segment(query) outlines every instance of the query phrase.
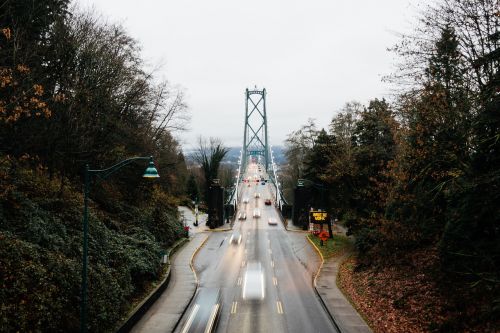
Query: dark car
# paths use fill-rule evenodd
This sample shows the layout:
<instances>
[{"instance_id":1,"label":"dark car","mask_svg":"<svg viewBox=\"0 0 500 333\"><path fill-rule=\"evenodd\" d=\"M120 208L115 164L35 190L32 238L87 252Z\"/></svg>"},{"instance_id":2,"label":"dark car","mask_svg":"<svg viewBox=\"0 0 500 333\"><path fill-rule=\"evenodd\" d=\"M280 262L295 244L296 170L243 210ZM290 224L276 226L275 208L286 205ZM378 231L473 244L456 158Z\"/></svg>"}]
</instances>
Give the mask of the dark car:
<instances>
[{"instance_id":1,"label":"dark car","mask_svg":"<svg viewBox=\"0 0 500 333\"><path fill-rule=\"evenodd\" d=\"M181 332L186 333L213 332L215 331L220 315L222 305L221 300L221 293L220 288L201 288L197 294L192 304L189 316Z\"/></svg>"}]
</instances>

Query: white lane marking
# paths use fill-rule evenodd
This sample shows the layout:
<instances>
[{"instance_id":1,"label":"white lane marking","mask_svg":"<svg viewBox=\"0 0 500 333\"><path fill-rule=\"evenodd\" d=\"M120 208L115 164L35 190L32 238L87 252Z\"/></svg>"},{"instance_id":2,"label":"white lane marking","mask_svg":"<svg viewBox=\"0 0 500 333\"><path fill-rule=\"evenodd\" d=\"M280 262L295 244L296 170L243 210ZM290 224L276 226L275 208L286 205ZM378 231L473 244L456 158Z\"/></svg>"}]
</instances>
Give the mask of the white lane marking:
<instances>
[{"instance_id":1,"label":"white lane marking","mask_svg":"<svg viewBox=\"0 0 500 333\"><path fill-rule=\"evenodd\" d=\"M277 301L277 311L279 314L283 314L283 312L284 314L282 305L281 301Z\"/></svg>"}]
</instances>

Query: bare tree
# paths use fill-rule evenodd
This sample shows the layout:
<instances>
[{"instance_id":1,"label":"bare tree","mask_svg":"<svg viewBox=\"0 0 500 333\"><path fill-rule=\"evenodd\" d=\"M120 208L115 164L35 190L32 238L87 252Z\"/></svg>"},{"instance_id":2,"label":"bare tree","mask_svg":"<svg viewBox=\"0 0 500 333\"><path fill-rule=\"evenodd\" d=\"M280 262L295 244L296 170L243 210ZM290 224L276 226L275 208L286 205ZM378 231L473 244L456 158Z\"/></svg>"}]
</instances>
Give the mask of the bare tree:
<instances>
[{"instance_id":1,"label":"bare tree","mask_svg":"<svg viewBox=\"0 0 500 333\"><path fill-rule=\"evenodd\" d=\"M400 55L402 60L396 73L386 79L400 84L405 83L416 87L427 80L427 71L429 59L437 53L435 41L439 39L443 30L451 28L455 31L462 60L461 67L465 79L473 89L481 91L485 88L487 82L490 82L499 66L499 60L478 66L478 60L496 50L499 46L499 40L491 39L490 35L497 34L500 27L500 12L497 0L466 1L460 0L442 0L426 8L422 13L415 31L410 34L404 34L400 43L390 49Z\"/></svg>"},{"instance_id":2,"label":"bare tree","mask_svg":"<svg viewBox=\"0 0 500 333\"><path fill-rule=\"evenodd\" d=\"M205 179L205 199L208 203L208 190L210 186L212 181L217 178L220 165L221 162L227 153L228 153L229 149L225 147L220 139L211 137L208 141L200 136L198 142L198 148L194 156L195 161L199 163L203 172Z\"/></svg>"}]
</instances>

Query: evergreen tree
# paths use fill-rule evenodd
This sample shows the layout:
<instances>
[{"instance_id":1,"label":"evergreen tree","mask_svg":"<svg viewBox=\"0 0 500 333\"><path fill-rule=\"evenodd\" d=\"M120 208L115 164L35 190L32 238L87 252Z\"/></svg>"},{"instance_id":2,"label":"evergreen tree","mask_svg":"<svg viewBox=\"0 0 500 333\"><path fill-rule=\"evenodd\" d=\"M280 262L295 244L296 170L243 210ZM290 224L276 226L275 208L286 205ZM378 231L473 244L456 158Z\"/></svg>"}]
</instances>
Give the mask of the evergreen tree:
<instances>
[{"instance_id":1,"label":"evergreen tree","mask_svg":"<svg viewBox=\"0 0 500 333\"><path fill-rule=\"evenodd\" d=\"M186 187L187 189L187 193L189 197L192 201L197 201L200 199L199 196L199 188L195 178L194 174L191 173L188 179Z\"/></svg>"}]
</instances>

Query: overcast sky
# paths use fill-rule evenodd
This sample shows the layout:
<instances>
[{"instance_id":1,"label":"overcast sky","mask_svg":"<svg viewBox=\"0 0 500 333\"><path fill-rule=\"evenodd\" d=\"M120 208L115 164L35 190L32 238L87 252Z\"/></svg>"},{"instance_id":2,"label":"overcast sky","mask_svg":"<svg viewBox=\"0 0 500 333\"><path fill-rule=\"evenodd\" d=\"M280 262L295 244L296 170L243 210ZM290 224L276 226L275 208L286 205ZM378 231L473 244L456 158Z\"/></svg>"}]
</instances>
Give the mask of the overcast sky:
<instances>
[{"instance_id":1,"label":"overcast sky","mask_svg":"<svg viewBox=\"0 0 500 333\"><path fill-rule=\"evenodd\" d=\"M325 127L346 102L356 100L364 104L372 98L389 97L390 87L380 79L394 70L395 55L386 50L399 40L398 33L409 32L423 1L413 0L266 0L241 1L235 0L74 0L83 8L93 7L111 22L120 22L142 47L144 59L151 65L162 64L159 76L184 88L192 119L189 132L176 134L185 148L194 148L198 136L221 138L227 146L242 146L245 104L245 88L266 88L269 139L273 145L281 145L289 132L296 130L310 118L315 119L319 127Z\"/></svg>"}]
</instances>

